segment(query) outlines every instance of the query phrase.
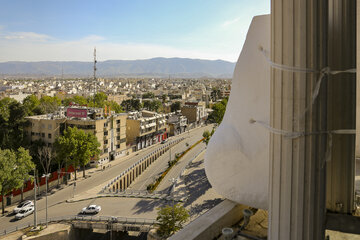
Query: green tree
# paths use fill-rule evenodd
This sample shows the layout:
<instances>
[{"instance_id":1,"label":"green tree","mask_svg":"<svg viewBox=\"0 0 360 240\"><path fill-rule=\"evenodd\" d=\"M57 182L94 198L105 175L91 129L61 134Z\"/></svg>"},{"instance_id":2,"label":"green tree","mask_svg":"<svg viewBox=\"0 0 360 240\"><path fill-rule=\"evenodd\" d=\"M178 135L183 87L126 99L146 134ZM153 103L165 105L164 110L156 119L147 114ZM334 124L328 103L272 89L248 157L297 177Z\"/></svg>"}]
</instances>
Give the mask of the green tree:
<instances>
[{"instance_id":1,"label":"green tree","mask_svg":"<svg viewBox=\"0 0 360 240\"><path fill-rule=\"evenodd\" d=\"M23 105L25 109L28 116L39 115L43 114L41 111L40 107L39 109L40 101L36 96L32 94L32 95L27 96L23 101Z\"/></svg>"},{"instance_id":2,"label":"green tree","mask_svg":"<svg viewBox=\"0 0 360 240\"><path fill-rule=\"evenodd\" d=\"M207 144L205 145L208 145L210 139L214 133L215 129L214 131L214 127L210 133L208 130L206 130L204 131L202 137L203 135L204 140L202 141Z\"/></svg>"},{"instance_id":3,"label":"green tree","mask_svg":"<svg viewBox=\"0 0 360 240\"><path fill-rule=\"evenodd\" d=\"M77 127L73 128L69 127L64 131L63 135L57 137L54 144L54 148L56 153L56 160L58 164L59 168L60 171L63 164L65 168L66 173L68 169L68 166L72 164L76 169L77 163L75 158L76 154L76 150L78 146L78 142L76 140L76 135ZM67 175L66 178L66 182L68 178L68 176ZM76 177L76 170L75 172L75 179Z\"/></svg>"},{"instance_id":4,"label":"green tree","mask_svg":"<svg viewBox=\"0 0 360 240\"><path fill-rule=\"evenodd\" d=\"M119 113L123 112L123 110L121 106L117 103L114 101L107 101L106 100L105 105L109 107L110 105L111 110L114 111L116 112L114 113Z\"/></svg>"},{"instance_id":5,"label":"green tree","mask_svg":"<svg viewBox=\"0 0 360 240\"><path fill-rule=\"evenodd\" d=\"M121 107L127 112L137 110L135 111L139 111L142 107L142 105L139 99L129 99L127 100L126 100L121 103Z\"/></svg>"},{"instance_id":6,"label":"green tree","mask_svg":"<svg viewBox=\"0 0 360 240\"><path fill-rule=\"evenodd\" d=\"M88 105L91 107L104 108L105 106L105 101L107 100L107 96L106 94L102 92L99 92L94 95L96 96L89 97L88 100Z\"/></svg>"},{"instance_id":7,"label":"green tree","mask_svg":"<svg viewBox=\"0 0 360 240\"><path fill-rule=\"evenodd\" d=\"M42 114L52 113L56 111L61 104L61 100L58 97L54 96L55 97L48 96L44 96L40 98L40 103L38 106Z\"/></svg>"},{"instance_id":8,"label":"green tree","mask_svg":"<svg viewBox=\"0 0 360 240\"><path fill-rule=\"evenodd\" d=\"M100 145L95 135L91 133L86 133L82 130L75 127L73 128L70 127L65 130L63 135L58 137L55 142L55 148L58 161L61 160L58 158L64 159L65 163L65 166L72 165L76 168L79 165L83 167L83 174L85 178L85 165L89 162L91 157L96 157L100 153L98 148ZM75 172L75 180L77 179L76 170Z\"/></svg>"},{"instance_id":9,"label":"green tree","mask_svg":"<svg viewBox=\"0 0 360 240\"><path fill-rule=\"evenodd\" d=\"M166 103L166 101L167 95L163 94L161 98L162 98L162 103Z\"/></svg>"},{"instance_id":10,"label":"green tree","mask_svg":"<svg viewBox=\"0 0 360 240\"><path fill-rule=\"evenodd\" d=\"M86 133L82 130L78 130L76 133L76 138L78 143L78 147L76 151L75 157L78 161L80 165L83 169L83 177L85 177L85 167L89 162L91 157L97 159L100 152L99 147L100 147L100 143L98 142L97 137L93 134L90 133Z\"/></svg>"},{"instance_id":11,"label":"green tree","mask_svg":"<svg viewBox=\"0 0 360 240\"><path fill-rule=\"evenodd\" d=\"M215 123L220 124L224 116L226 110L227 102L227 98L226 98L221 101L221 102L214 104L212 108L213 110L213 112L209 114L208 120L211 122Z\"/></svg>"},{"instance_id":12,"label":"green tree","mask_svg":"<svg viewBox=\"0 0 360 240\"><path fill-rule=\"evenodd\" d=\"M2 212L4 215L4 208L5 196L9 193L14 189L22 187L24 180L30 177L29 173L35 166L31 160L31 156L30 156L28 151L21 147L16 152L12 150L4 149L6 150L0 150L0 190L2 198Z\"/></svg>"},{"instance_id":13,"label":"green tree","mask_svg":"<svg viewBox=\"0 0 360 240\"><path fill-rule=\"evenodd\" d=\"M173 112L177 111L181 109L181 102L177 101L175 102L170 105L171 111L172 112Z\"/></svg>"},{"instance_id":14,"label":"green tree","mask_svg":"<svg viewBox=\"0 0 360 240\"><path fill-rule=\"evenodd\" d=\"M26 146L27 144L24 128L26 127L27 122L25 119L26 111L22 104L13 99L9 98L5 98L0 101L0 149L11 149L15 150L22 146Z\"/></svg>"},{"instance_id":15,"label":"green tree","mask_svg":"<svg viewBox=\"0 0 360 240\"><path fill-rule=\"evenodd\" d=\"M183 206L179 204L175 204L173 207L169 206L168 205L164 207L159 209L157 218L158 224L157 234L162 237L166 238L173 234L177 231L181 229L182 229L184 223L188 220L189 216L188 212Z\"/></svg>"},{"instance_id":16,"label":"green tree","mask_svg":"<svg viewBox=\"0 0 360 240\"><path fill-rule=\"evenodd\" d=\"M150 111L154 111L158 112L162 111L163 107L163 106L161 102L162 101L156 100L151 100L153 101L146 100L143 104L144 108L145 108Z\"/></svg>"},{"instance_id":17,"label":"green tree","mask_svg":"<svg viewBox=\"0 0 360 240\"><path fill-rule=\"evenodd\" d=\"M79 105L88 105L88 99L82 96L74 96L70 98L65 98L62 102L62 104L65 106L69 106L71 102L72 103Z\"/></svg>"},{"instance_id":18,"label":"green tree","mask_svg":"<svg viewBox=\"0 0 360 240\"><path fill-rule=\"evenodd\" d=\"M146 92L148 93L144 93L142 96L143 99L151 99L155 98L155 97L154 93L150 92Z\"/></svg>"}]
</instances>

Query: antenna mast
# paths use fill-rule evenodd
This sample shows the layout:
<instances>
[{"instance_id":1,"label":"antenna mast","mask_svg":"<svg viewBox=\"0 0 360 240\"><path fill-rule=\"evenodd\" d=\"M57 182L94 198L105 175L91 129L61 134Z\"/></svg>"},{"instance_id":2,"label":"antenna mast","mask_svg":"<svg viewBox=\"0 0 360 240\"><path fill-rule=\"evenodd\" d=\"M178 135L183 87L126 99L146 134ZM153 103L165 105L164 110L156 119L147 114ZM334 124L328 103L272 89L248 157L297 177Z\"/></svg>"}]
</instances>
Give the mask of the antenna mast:
<instances>
[{"instance_id":1,"label":"antenna mast","mask_svg":"<svg viewBox=\"0 0 360 240\"><path fill-rule=\"evenodd\" d=\"M95 103L96 87L97 82L96 79L96 69L97 71L96 64L97 63L96 56L96 47L94 47L94 60L93 73L94 89L94 106L95 108Z\"/></svg>"}]
</instances>

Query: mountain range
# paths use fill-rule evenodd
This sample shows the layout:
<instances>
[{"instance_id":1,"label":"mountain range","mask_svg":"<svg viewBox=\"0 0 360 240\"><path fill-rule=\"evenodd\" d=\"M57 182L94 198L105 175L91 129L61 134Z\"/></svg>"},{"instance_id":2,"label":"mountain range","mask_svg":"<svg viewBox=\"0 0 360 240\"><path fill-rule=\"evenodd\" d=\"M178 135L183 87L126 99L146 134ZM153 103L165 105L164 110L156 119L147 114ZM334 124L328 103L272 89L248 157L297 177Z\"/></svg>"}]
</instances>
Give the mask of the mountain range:
<instances>
[{"instance_id":1,"label":"mountain range","mask_svg":"<svg viewBox=\"0 0 360 240\"><path fill-rule=\"evenodd\" d=\"M221 60L207 60L183 58L154 58L142 60L110 60L97 63L97 76L102 77L136 77L140 76L145 77L173 77L196 78L204 77L223 78L231 78L235 67L235 63ZM0 75L13 76L59 76L63 75L66 76L89 77L93 75L93 62L67 61L50 61L32 62L12 61L10 62L0 62Z\"/></svg>"}]
</instances>

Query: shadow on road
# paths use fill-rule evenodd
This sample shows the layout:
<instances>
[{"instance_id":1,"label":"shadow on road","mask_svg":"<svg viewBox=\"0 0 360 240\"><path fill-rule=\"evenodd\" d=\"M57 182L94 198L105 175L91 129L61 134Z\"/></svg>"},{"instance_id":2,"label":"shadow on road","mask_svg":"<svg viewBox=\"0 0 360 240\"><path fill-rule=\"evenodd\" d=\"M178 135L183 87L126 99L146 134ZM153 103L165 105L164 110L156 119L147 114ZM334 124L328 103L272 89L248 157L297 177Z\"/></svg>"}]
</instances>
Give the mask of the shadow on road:
<instances>
[{"instance_id":1,"label":"shadow on road","mask_svg":"<svg viewBox=\"0 0 360 240\"><path fill-rule=\"evenodd\" d=\"M202 204L196 204L191 207L190 211L190 215L197 215L205 211L207 211L211 209L224 200L220 198L214 198L216 199L204 200L206 201Z\"/></svg>"},{"instance_id":2,"label":"shadow on road","mask_svg":"<svg viewBox=\"0 0 360 240\"><path fill-rule=\"evenodd\" d=\"M148 212L151 212L157 209L158 208L165 207L166 205L170 205L172 204L171 201L162 200L144 199L137 202L137 203L133 208L133 210L137 210L135 212L135 214L140 214Z\"/></svg>"}]
</instances>

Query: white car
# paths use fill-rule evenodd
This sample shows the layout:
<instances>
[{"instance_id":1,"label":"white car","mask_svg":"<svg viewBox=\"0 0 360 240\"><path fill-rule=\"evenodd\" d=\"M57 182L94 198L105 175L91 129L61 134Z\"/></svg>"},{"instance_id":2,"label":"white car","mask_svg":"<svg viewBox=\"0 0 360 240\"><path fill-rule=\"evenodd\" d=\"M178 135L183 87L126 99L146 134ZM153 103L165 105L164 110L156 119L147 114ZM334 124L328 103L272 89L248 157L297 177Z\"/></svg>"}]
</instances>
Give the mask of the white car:
<instances>
[{"instance_id":1,"label":"white car","mask_svg":"<svg viewBox=\"0 0 360 240\"><path fill-rule=\"evenodd\" d=\"M101 211L101 207L96 205L89 205L89 206L82 209L81 213L84 214L92 214L99 213Z\"/></svg>"},{"instance_id":2,"label":"white car","mask_svg":"<svg viewBox=\"0 0 360 240\"><path fill-rule=\"evenodd\" d=\"M26 201L21 202L18 206L14 208L13 213L15 213L15 214L20 212L22 210L31 206L34 206L34 203L32 201L28 200Z\"/></svg>"},{"instance_id":3,"label":"white car","mask_svg":"<svg viewBox=\"0 0 360 240\"><path fill-rule=\"evenodd\" d=\"M21 210L15 215L15 219L21 219L33 213L34 211L34 206L30 206Z\"/></svg>"}]
</instances>

